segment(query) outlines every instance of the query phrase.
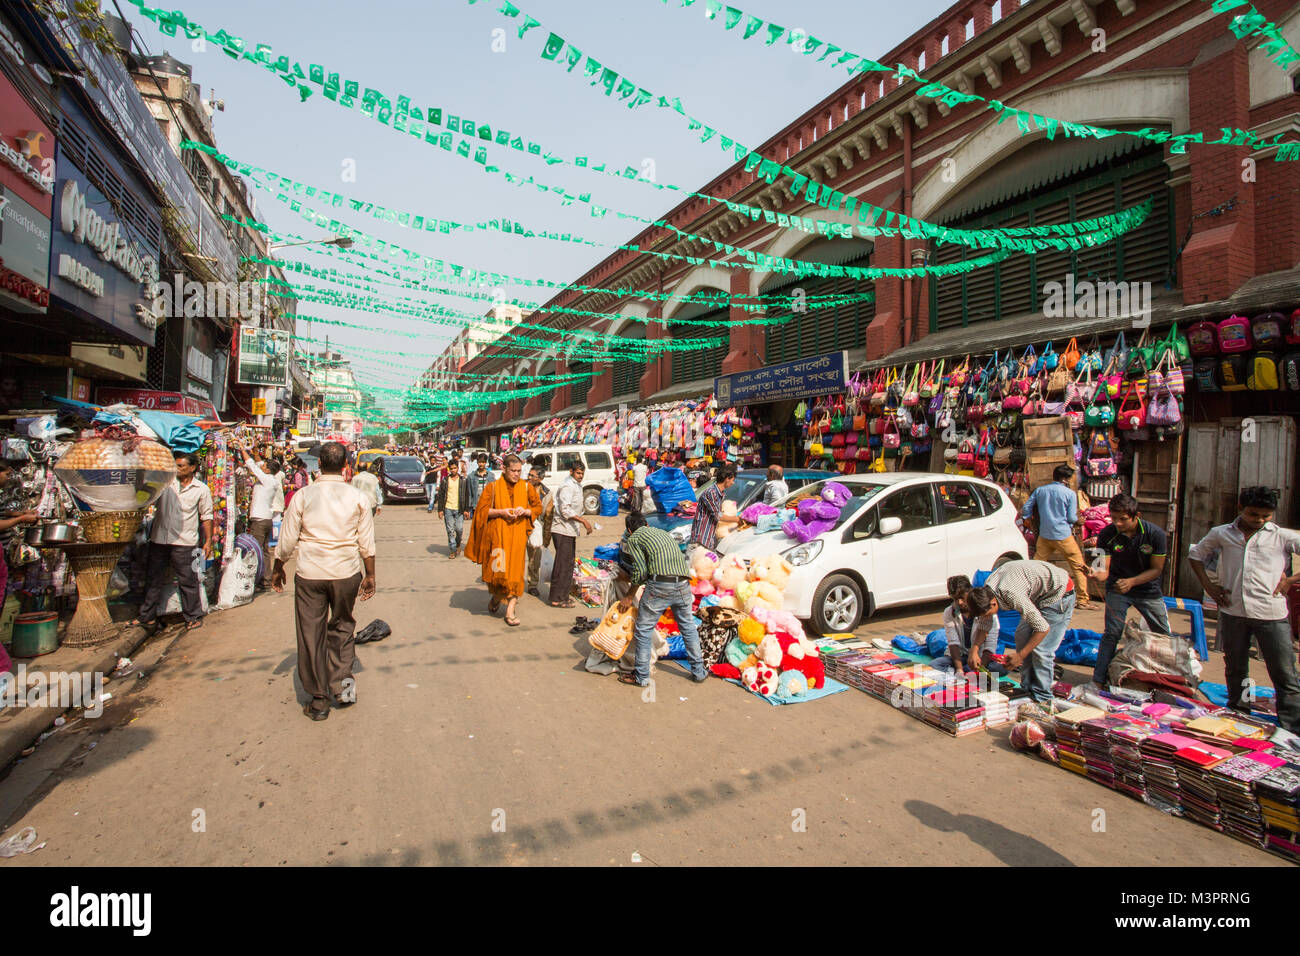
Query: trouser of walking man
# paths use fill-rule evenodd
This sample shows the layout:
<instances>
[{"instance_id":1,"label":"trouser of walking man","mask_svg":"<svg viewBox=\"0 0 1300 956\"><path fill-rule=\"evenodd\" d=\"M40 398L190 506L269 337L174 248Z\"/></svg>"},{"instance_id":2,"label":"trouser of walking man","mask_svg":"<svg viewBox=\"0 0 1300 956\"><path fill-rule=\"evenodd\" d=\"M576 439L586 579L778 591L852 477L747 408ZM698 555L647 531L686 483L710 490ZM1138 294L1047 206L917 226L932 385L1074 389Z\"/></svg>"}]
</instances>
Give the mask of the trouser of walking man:
<instances>
[{"instance_id":1,"label":"trouser of walking man","mask_svg":"<svg viewBox=\"0 0 1300 956\"><path fill-rule=\"evenodd\" d=\"M174 571L181 600L184 617L187 622L195 621L204 616L200 592L200 584L194 566L194 545L167 545L151 543L149 547L148 568L148 584L144 601L140 609L139 620L143 625L153 622L161 611L160 605L166 568L170 565Z\"/></svg>"},{"instance_id":2,"label":"trouser of walking man","mask_svg":"<svg viewBox=\"0 0 1300 956\"><path fill-rule=\"evenodd\" d=\"M539 584L541 555L545 549L540 546L534 546L530 542L527 546L526 577L526 588L530 590L538 588Z\"/></svg>"},{"instance_id":3,"label":"trouser of walking man","mask_svg":"<svg viewBox=\"0 0 1300 956\"><path fill-rule=\"evenodd\" d=\"M709 673L703 661L696 621L693 610L693 596L688 582L683 579L679 584L652 580L646 583L639 606L634 630L635 644L635 676L638 684L643 686L649 683L653 635L657 623L665 610L671 608L683 639L693 677L697 682L705 680Z\"/></svg>"},{"instance_id":4,"label":"trouser of walking man","mask_svg":"<svg viewBox=\"0 0 1300 956\"><path fill-rule=\"evenodd\" d=\"M437 485L432 483L426 483L424 486L428 501L427 513L432 513L435 509L435 504L437 489Z\"/></svg>"},{"instance_id":5,"label":"trouser of walking man","mask_svg":"<svg viewBox=\"0 0 1300 956\"><path fill-rule=\"evenodd\" d=\"M1117 650L1118 643L1123 633L1129 608L1136 608L1151 631L1169 635L1171 631L1163 595L1137 596L1107 590L1105 598L1105 632L1100 642L1097 661L1094 668L1093 681L1102 686L1107 685L1107 672Z\"/></svg>"},{"instance_id":6,"label":"trouser of walking man","mask_svg":"<svg viewBox=\"0 0 1300 956\"><path fill-rule=\"evenodd\" d=\"M1068 562L1074 583L1077 602L1086 605L1090 603L1088 588L1087 568L1078 541L1071 536L1061 540L1046 539L1041 537L1037 540L1034 559L1048 562L1061 558Z\"/></svg>"},{"instance_id":7,"label":"trouser of walking man","mask_svg":"<svg viewBox=\"0 0 1300 956\"><path fill-rule=\"evenodd\" d=\"M1300 733L1300 684L1297 679L1296 654L1293 648L1289 620L1266 621L1241 617L1220 612L1218 633L1223 645L1229 707L1240 707L1249 672L1249 649L1252 636L1257 643L1275 692L1279 725L1293 733Z\"/></svg>"},{"instance_id":8,"label":"trouser of walking man","mask_svg":"<svg viewBox=\"0 0 1300 956\"><path fill-rule=\"evenodd\" d=\"M444 520L448 538L449 549L453 554L460 551L463 542L464 522L464 515L460 512L446 512Z\"/></svg>"},{"instance_id":9,"label":"trouser of walking man","mask_svg":"<svg viewBox=\"0 0 1300 956\"><path fill-rule=\"evenodd\" d=\"M294 576L296 629L298 658L298 674L303 690L315 700L328 700L328 695L340 696L344 691L344 681L352 676L355 657L354 635L356 623L353 612L363 575L359 573L345 579L315 580Z\"/></svg>"},{"instance_id":10,"label":"trouser of walking man","mask_svg":"<svg viewBox=\"0 0 1300 956\"><path fill-rule=\"evenodd\" d=\"M271 556L268 551L268 543L273 527L273 519L267 518L250 519L248 526L248 532L258 544L262 552L265 575L258 583L259 588L264 589L269 579L271 563Z\"/></svg>"},{"instance_id":11,"label":"trouser of walking man","mask_svg":"<svg viewBox=\"0 0 1300 956\"><path fill-rule=\"evenodd\" d=\"M572 535L552 532L552 540L555 550L555 555L548 601L553 605L562 604L569 600L573 582L573 575L576 545L576 538Z\"/></svg>"},{"instance_id":12,"label":"trouser of walking man","mask_svg":"<svg viewBox=\"0 0 1300 956\"><path fill-rule=\"evenodd\" d=\"M631 513L640 514L643 512L644 497L645 490L644 486L638 488L634 485L631 491L629 506Z\"/></svg>"},{"instance_id":13,"label":"trouser of walking man","mask_svg":"<svg viewBox=\"0 0 1300 956\"><path fill-rule=\"evenodd\" d=\"M1071 621L1075 606L1075 595L1071 590L1057 603L1038 608L1050 626L1046 635L1020 669L1020 684L1037 701L1051 701L1055 654ZM1014 635L1015 647L1019 651L1028 643L1034 632L1031 625L1022 619Z\"/></svg>"}]
</instances>

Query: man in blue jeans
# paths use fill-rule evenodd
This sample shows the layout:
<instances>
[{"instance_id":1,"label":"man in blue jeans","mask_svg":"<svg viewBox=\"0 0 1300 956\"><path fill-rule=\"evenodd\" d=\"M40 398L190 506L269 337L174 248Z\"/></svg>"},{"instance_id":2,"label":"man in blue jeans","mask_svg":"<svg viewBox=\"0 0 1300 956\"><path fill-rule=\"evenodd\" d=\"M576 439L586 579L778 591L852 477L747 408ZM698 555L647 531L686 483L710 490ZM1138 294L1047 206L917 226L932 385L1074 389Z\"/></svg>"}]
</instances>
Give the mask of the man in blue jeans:
<instances>
[{"instance_id":1,"label":"man in blue jeans","mask_svg":"<svg viewBox=\"0 0 1300 956\"><path fill-rule=\"evenodd\" d=\"M633 513L626 517L626 534L621 545L632 589L617 605L625 612L633 607L635 590L642 584L646 585L639 605L635 628L635 673L620 676L620 682L644 686L650 682L650 662L655 626L665 610L671 608L683 639L694 681L706 681L710 674L703 661L696 622L693 611L693 596L689 584L690 570L676 541L665 531L647 526L643 514Z\"/></svg>"},{"instance_id":2,"label":"man in blue jeans","mask_svg":"<svg viewBox=\"0 0 1300 956\"><path fill-rule=\"evenodd\" d=\"M1053 699L1052 689L1055 654L1070 624L1075 606L1074 585L1070 575L1051 563L1033 560L1017 560L1006 563L987 579L984 586L969 591L963 603L969 612L981 618L994 614L1003 606L1021 613L1021 620L1014 637L1015 649L1004 654L1004 662L1008 669L1021 668L1020 684L1036 701L1047 702Z\"/></svg>"},{"instance_id":3,"label":"man in blue jeans","mask_svg":"<svg viewBox=\"0 0 1300 956\"><path fill-rule=\"evenodd\" d=\"M1300 574L1289 575L1292 556L1300 552L1300 533L1280 527L1272 521L1277 505L1277 491L1266 487L1246 487L1239 492L1240 516L1232 523L1215 527L1189 550L1190 565L1206 591L1218 605L1220 637L1223 643L1229 707L1240 709L1249 680L1249 652L1252 636L1257 643L1275 692L1279 725L1292 733L1300 733L1300 690L1286 598L1287 591L1300 580ZM1216 580L1211 578L1205 564L1217 557Z\"/></svg>"},{"instance_id":4,"label":"man in blue jeans","mask_svg":"<svg viewBox=\"0 0 1300 956\"><path fill-rule=\"evenodd\" d=\"M1133 496L1121 493L1111 498L1108 505L1111 524L1098 534L1097 544L1109 557L1107 570L1091 576L1106 583L1105 608L1105 628L1093 674L1092 682L1103 687L1108 683L1107 673L1124 630L1129 608L1136 608L1152 632L1171 634L1161 583L1168 552L1167 534L1164 530L1143 520L1139 514L1139 503Z\"/></svg>"}]
</instances>

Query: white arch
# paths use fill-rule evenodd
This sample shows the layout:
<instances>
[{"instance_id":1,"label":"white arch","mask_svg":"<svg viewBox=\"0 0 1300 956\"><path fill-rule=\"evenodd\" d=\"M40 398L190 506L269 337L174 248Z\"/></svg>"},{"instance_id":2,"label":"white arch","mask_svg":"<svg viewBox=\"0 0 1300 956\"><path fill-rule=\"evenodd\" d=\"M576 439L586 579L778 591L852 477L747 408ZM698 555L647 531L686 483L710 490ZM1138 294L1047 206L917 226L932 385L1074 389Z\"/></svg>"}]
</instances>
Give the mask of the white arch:
<instances>
[{"instance_id":1,"label":"white arch","mask_svg":"<svg viewBox=\"0 0 1300 956\"><path fill-rule=\"evenodd\" d=\"M701 265L694 268L679 280L670 291L675 295L690 295L701 289L714 289L730 296L730 272L721 268ZM674 299L665 304L663 315L664 320L668 320L688 304L679 299Z\"/></svg>"},{"instance_id":2,"label":"white arch","mask_svg":"<svg viewBox=\"0 0 1300 956\"><path fill-rule=\"evenodd\" d=\"M1015 101L1014 107L1048 116L1067 117L1076 122L1107 127L1116 125L1167 126L1176 134L1189 131L1188 80L1184 72L1162 70L1080 80ZM1014 122L991 119L983 127L963 140L946 158L955 163L956 182L944 182L945 163L938 164L917 186L913 202L913 216L924 220L958 195L962 189L1012 154L1046 136L1042 133L1023 137Z\"/></svg>"},{"instance_id":3,"label":"white arch","mask_svg":"<svg viewBox=\"0 0 1300 956\"><path fill-rule=\"evenodd\" d=\"M606 334L612 336L621 334L621 331L631 324L642 324L649 315L649 306L640 302L632 302L621 307L617 313L610 314L614 321Z\"/></svg>"}]
</instances>

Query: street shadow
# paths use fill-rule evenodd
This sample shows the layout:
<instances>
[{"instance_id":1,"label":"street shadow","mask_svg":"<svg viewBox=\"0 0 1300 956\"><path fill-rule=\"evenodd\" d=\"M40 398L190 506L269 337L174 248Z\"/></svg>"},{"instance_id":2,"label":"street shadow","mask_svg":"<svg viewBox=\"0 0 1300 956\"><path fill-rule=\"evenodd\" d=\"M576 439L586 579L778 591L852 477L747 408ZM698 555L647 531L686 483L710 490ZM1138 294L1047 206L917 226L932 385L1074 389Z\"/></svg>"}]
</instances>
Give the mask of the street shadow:
<instances>
[{"instance_id":1,"label":"street shadow","mask_svg":"<svg viewBox=\"0 0 1300 956\"><path fill-rule=\"evenodd\" d=\"M1002 862L1011 866L1076 866L1073 862L1037 839L1005 827L986 818L968 814L954 814L941 807L919 800L904 801L903 807L925 826L943 832L962 832L973 842L985 848Z\"/></svg>"}]
</instances>

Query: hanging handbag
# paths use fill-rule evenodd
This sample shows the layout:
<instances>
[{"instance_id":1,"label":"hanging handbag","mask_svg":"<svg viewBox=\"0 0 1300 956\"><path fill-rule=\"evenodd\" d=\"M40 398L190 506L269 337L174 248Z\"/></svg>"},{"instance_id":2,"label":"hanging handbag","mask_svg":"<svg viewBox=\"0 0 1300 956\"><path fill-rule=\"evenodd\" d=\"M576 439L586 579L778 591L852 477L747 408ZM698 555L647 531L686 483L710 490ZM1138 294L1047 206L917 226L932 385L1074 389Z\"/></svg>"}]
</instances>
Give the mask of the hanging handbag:
<instances>
[{"instance_id":1,"label":"hanging handbag","mask_svg":"<svg viewBox=\"0 0 1300 956\"><path fill-rule=\"evenodd\" d=\"M1098 387L1093 380L1093 375L1090 363L1081 362L1078 377L1066 387L1065 394L1067 404L1083 407L1091 401Z\"/></svg>"},{"instance_id":2,"label":"hanging handbag","mask_svg":"<svg viewBox=\"0 0 1300 956\"><path fill-rule=\"evenodd\" d=\"M1084 411L1084 424L1089 427L1107 427L1115 423L1115 411L1111 404L1106 400L1103 390L1099 387L1096 392L1093 399Z\"/></svg>"},{"instance_id":3,"label":"hanging handbag","mask_svg":"<svg viewBox=\"0 0 1300 956\"><path fill-rule=\"evenodd\" d=\"M1097 392L1104 393L1106 398L1113 399L1119 395L1123 377L1123 366L1118 364L1118 359L1112 354L1102 371L1098 381Z\"/></svg>"},{"instance_id":4,"label":"hanging handbag","mask_svg":"<svg viewBox=\"0 0 1300 956\"><path fill-rule=\"evenodd\" d=\"M1081 362L1082 354L1078 346L1077 339L1072 337L1069 342L1064 352L1061 356L1062 360L1060 364L1064 366L1068 372L1073 373Z\"/></svg>"},{"instance_id":5,"label":"hanging handbag","mask_svg":"<svg viewBox=\"0 0 1300 956\"><path fill-rule=\"evenodd\" d=\"M1090 455L1083 463L1085 473L1091 477L1110 477L1117 474L1118 468L1113 456L1113 450L1107 437L1104 444L1105 455L1099 456Z\"/></svg>"},{"instance_id":6,"label":"hanging handbag","mask_svg":"<svg viewBox=\"0 0 1300 956\"><path fill-rule=\"evenodd\" d=\"M1059 365L1060 356L1054 351L1054 344L1049 342L1040 356L1038 365L1040 372L1053 372Z\"/></svg>"},{"instance_id":7,"label":"hanging handbag","mask_svg":"<svg viewBox=\"0 0 1300 956\"><path fill-rule=\"evenodd\" d=\"M920 388L920 396L925 399L933 399L941 393L944 368L947 360L941 360L936 367L932 362L929 374L923 378Z\"/></svg>"},{"instance_id":8,"label":"hanging handbag","mask_svg":"<svg viewBox=\"0 0 1300 956\"><path fill-rule=\"evenodd\" d=\"M1151 392L1146 414L1146 423L1152 426L1171 427L1179 424L1182 420L1182 412L1176 397L1165 385L1159 392Z\"/></svg>"},{"instance_id":9,"label":"hanging handbag","mask_svg":"<svg viewBox=\"0 0 1300 956\"><path fill-rule=\"evenodd\" d=\"M889 417L886 421L886 429L882 435L882 444L885 449L896 450L901 447L901 432L897 423L893 417Z\"/></svg>"},{"instance_id":10,"label":"hanging handbag","mask_svg":"<svg viewBox=\"0 0 1300 956\"><path fill-rule=\"evenodd\" d=\"M914 365L912 376L904 390L902 405L909 408L918 406L920 403L920 395L919 388L921 379L923 376L923 364Z\"/></svg>"},{"instance_id":11,"label":"hanging handbag","mask_svg":"<svg viewBox=\"0 0 1300 956\"><path fill-rule=\"evenodd\" d=\"M959 389L963 388L969 380L971 373L971 359L968 354L952 371L948 377L948 387Z\"/></svg>"},{"instance_id":12,"label":"hanging handbag","mask_svg":"<svg viewBox=\"0 0 1300 956\"><path fill-rule=\"evenodd\" d=\"M1146 411L1141 392L1135 383L1130 383L1125 392L1116 416L1115 424L1118 429L1125 431L1130 431L1146 426Z\"/></svg>"}]
</instances>

